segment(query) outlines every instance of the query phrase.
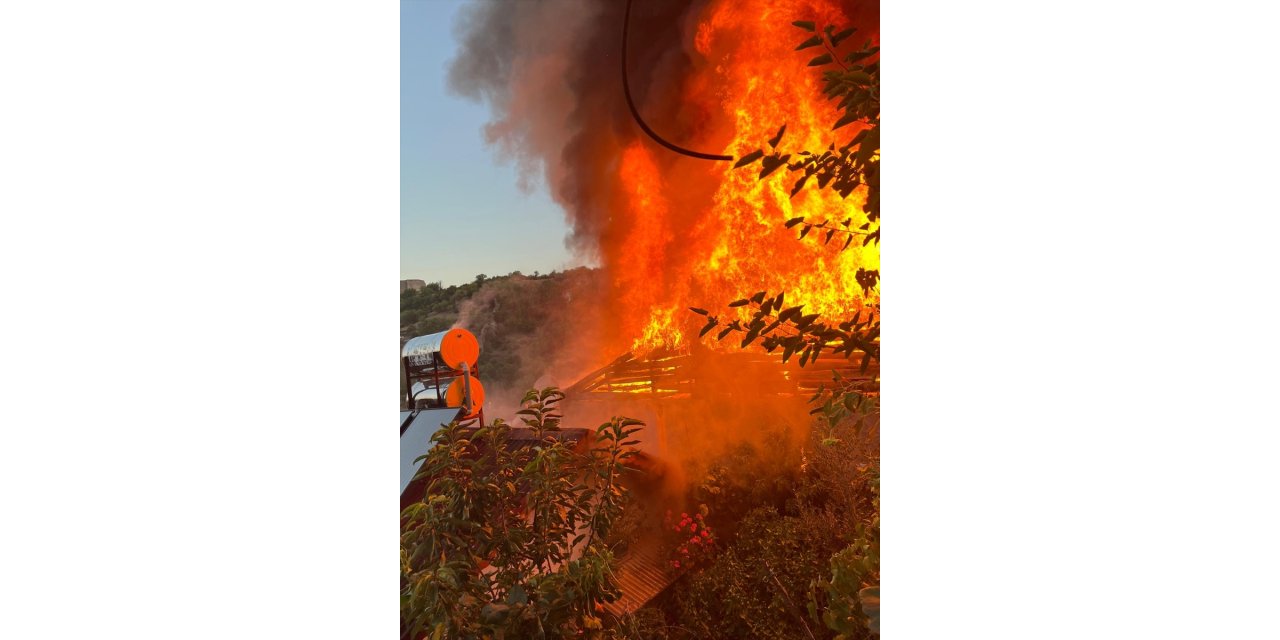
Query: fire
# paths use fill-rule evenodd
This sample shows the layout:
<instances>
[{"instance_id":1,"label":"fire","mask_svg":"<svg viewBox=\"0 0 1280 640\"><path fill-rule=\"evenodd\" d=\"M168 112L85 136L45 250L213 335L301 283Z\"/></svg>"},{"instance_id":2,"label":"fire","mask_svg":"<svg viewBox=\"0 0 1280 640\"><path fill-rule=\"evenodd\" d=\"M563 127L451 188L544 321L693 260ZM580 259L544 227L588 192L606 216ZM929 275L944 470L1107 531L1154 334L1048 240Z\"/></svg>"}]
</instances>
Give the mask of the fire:
<instances>
[{"instance_id":1,"label":"fire","mask_svg":"<svg viewBox=\"0 0 1280 640\"><path fill-rule=\"evenodd\" d=\"M636 344L677 347L683 343L683 335L679 327L679 299L668 295L655 273L661 273L667 264L666 248L676 239L669 225L670 206L659 170L648 148L637 140L625 150L620 167L620 175L630 194L627 211L631 224L623 242L623 248L615 259L614 284L620 295L619 301L624 309L647 309L649 319Z\"/></svg>"},{"instance_id":2,"label":"fire","mask_svg":"<svg viewBox=\"0 0 1280 640\"><path fill-rule=\"evenodd\" d=\"M853 229L866 222L862 209L865 187L842 199L837 193L810 185L791 198L790 191L799 175L782 168L759 181L759 165L735 170L729 162L712 163L678 158L642 137L626 145L616 169L620 194L611 229L602 240L602 256L612 278L620 336L635 338L630 348L642 354L658 348L679 348L696 339L699 319L686 310L696 305L724 315L726 304L761 290L786 292L787 305L804 304L806 310L839 320L880 299L878 288L866 295L854 278L859 268L879 270L878 245L863 246L859 236L842 252L845 236L838 234L826 245L819 231L797 240L798 230L783 227L786 220L803 215L812 221L853 219ZM841 145L858 132L853 126L832 133L831 126L839 116L833 103L822 97L820 73L805 65L820 49L793 50L805 34L789 23L800 19L845 26L852 22L833 1L814 0L780 3L775 0L720 0L705 7L692 38L696 71L682 84L682 108L704 125L692 135L703 149L740 157L763 147L785 122L787 129L779 149L821 151L834 141ZM852 39L858 42L879 34L860 33Z\"/></svg>"}]
</instances>

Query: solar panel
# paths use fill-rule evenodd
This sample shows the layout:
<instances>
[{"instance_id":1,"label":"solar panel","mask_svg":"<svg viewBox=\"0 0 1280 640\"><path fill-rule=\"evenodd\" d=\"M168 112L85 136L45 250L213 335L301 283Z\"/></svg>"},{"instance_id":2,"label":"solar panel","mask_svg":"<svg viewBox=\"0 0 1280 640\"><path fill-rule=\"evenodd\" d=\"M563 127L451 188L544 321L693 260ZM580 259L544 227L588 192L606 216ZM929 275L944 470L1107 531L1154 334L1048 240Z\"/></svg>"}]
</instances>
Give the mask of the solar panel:
<instances>
[{"instance_id":1,"label":"solar panel","mask_svg":"<svg viewBox=\"0 0 1280 640\"><path fill-rule=\"evenodd\" d=\"M401 494L405 491L421 463L414 463L415 459L427 453L432 445L430 438L440 428L441 424L447 424L459 414L458 408L447 408L445 409L428 409L419 411L414 414L407 428L400 437L401 460Z\"/></svg>"}]
</instances>

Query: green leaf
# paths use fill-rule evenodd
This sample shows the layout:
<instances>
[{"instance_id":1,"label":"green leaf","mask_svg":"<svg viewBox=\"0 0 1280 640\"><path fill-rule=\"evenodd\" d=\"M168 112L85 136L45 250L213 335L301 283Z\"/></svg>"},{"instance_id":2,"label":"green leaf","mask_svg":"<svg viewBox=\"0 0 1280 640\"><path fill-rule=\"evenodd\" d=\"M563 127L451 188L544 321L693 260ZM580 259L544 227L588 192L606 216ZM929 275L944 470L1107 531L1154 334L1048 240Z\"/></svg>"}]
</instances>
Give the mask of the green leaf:
<instances>
[{"instance_id":1,"label":"green leaf","mask_svg":"<svg viewBox=\"0 0 1280 640\"><path fill-rule=\"evenodd\" d=\"M821 36L815 35L801 43L795 50L800 50L814 46L819 46L822 42Z\"/></svg>"},{"instance_id":2,"label":"green leaf","mask_svg":"<svg viewBox=\"0 0 1280 640\"><path fill-rule=\"evenodd\" d=\"M845 59L847 62L852 63L875 54L879 51L879 47L872 47L862 50L853 52L847 55Z\"/></svg>"},{"instance_id":3,"label":"green leaf","mask_svg":"<svg viewBox=\"0 0 1280 640\"><path fill-rule=\"evenodd\" d=\"M879 150L880 144L880 129L878 125L868 131L867 135L860 144L857 157L860 163L864 163L868 162L874 153Z\"/></svg>"},{"instance_id":4,"label":"green leaf","mask_svg":"<svg viewBox=\"0 0 1280 640\"><path fill-rule=\"evenodd\" d=\"M745 298L743 299L737 300L728 304L729 307L739 307L747 305L751 301Z\"/></svg>"},{"instance_id":5,"label":"green leaf","mask_svg":"<svg viewBox=\"0 0 1280 640\"><path fill-rule=\"evenodd\" d=\"M860 398L854 394L850 393L845 395L843 399L843 403L847 410L854 412L857 410L860 403Z\"/></svg>"},{"instance_id":6,"label":"green leaf","mask_svg":"<svg viewBox=\"0 0 1280 640\"><path fill-rule=\"evenodd\" d=\"M795 184L790 194L793 197L801 190L809 178L808 174L804 175Z\"/></svg>"},{"instance_id":7,"label":"green leaf","mask_svg":"<svg viewBox=\"0 0 1280 640\"><path fill-rule=\"evenodd\" d=\"M800 223L804 221L805 217L801 215L800 217L790 218L785 224L785 228L791 228Z\"/></svg>"},{"instance_id":8,"label":"green leaf","mask_svg":"<svg viewBox=\"0 0 1280 640\"><path fill-rule=\"evenodd\" d=\"M801 312L803 305L800 305L792 307L786 309L779 314L778 319L784 322L797 315Z\"/></svg>"},{"instance_id":9,"label":"green leaf","mask_svg":"<svg viewBox=\"0 0 1280 640\"><path fill-rule=\"evenodd\" d=\"M830 54L823 54L810 60L807 66L813 67L814 66L819 66L831 63L834 60Z\"/></svg>"},{"instance_id":10,"label":"green leaf","mask_svg":"<svg viewBox=\"0 0 1280 640\"><path fill-rule=\"evenodd\" d=\"M706 316L710 313L707 310L699 308L693 307L689 307L690 311L700 315Z\"/></svg>"},{"instance_id":11,"label":"green leaf","mask_svg":"<svg viewBox=\"0 0 1280 640\"><path fill-rule=\"evenodd\" d=\"M836 130L860 119L856 113L852 111L848 111L833 125L833 130Z\"/></svg>"},{"instance_id":12,"label":"green leaf","mask_svg":"<svg viewBox=\"0 0 1280 640\"><path fill-rule=\"evenodd\" d=\"M699 338L704 336L713 328L717 325L717 321L714 319L710 319L706 325L702 328L699 334Z\"/></svg>"},{"instance_id":13,"label":"green leaf","mask_svg":"<svg viewBox=\"0 0 1280 640\"><path fill-rule=\"evenodd\" d=\"M840 42L852 35L857 30L854 28L848 28L832 35L831 34L831 39L833 46L838 46Z\"/></svg>"},{"instance_id":14,"label":"green leaf","mask_svg":"<svg viewBox=\"0 0 1280 640\"><path fill-rule=\"evenodd\" d=\"M785 164L785 159L779 157L775 155L775 156L766 157L762 163L762 169L758 178L763 179L780 167Z\"/></svg>"},{"instance_id":15,"label":"green leaf","mask_svg":"<svg viewBox=\"0 0 1280 640\"><path fill-rule=\"evenodd\" d=\"M768 141L771 148L776 148L780 142L785 132L786 128L786 124L784 123L775 136Z\"/></svg>"},{"instance_id":16,"label":"green leaf","mask_svg":"<svg viewBox=\"0 0 1280 640\"><path fill-rule=\"evenodd\" d=\"M816 27L815 23L812 21L795 21L790 24L805 30L811 32L815 31Z\"/></svg>"},{"instance_id":17,"label":"green leaf","mask_svg":"<svg viewBox=\"0 0 1280 640\"><path fill-rule=\"evenodd\" d=\"M734 168L739 168L752 163L764 156L763 150L757 150L752 152L741 158L735 163Z\"/></svg>"}]
</instances>

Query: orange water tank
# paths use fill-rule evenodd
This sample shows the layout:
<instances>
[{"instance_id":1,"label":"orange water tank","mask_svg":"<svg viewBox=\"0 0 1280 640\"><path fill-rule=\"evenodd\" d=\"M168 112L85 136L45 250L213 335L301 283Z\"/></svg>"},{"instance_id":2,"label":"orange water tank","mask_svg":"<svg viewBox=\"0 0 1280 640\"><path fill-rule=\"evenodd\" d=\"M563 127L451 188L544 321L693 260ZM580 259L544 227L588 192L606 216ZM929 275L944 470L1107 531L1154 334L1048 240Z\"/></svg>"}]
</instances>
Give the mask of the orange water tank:
<instances>
[{"instance_id":1,"label":"orange water tank","mask_svg":"<svg viewBox=\"0 0 1280 640\"><path fill-rule=\"evenodd\" d=\"M428 366L434 360L442 366L457 370L462 368L464 362L473 370L477 363L480 349L478 341L472 333L462 328L454 328L437 333L413 338L406 343L402 351L402 357L410 359L411 363L417 366Z\"/></svg>"}]
</instances>

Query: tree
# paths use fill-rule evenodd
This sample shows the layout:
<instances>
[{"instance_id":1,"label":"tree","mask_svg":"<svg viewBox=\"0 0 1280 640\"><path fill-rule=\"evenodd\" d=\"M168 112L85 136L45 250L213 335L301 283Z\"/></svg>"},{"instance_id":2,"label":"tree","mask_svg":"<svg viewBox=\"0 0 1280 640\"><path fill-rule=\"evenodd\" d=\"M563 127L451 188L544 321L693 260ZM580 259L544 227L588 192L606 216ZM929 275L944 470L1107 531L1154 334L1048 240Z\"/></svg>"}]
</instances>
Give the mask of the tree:
<instances>
[{"instance_id":1,"label":"tree","mask_svg":"<svg viewBox=\"0 0 1280 640\"><path fill-rule=\"evenodd\" d=\"M402 628L405 638L556 638L579 634L600 635L603 622L596 615L598 606L620 596L611 570L612 554L603 542L628 501L628 492L619 479L627 460L636 455L634 435L643 425L640 421L618 417L600 425L587 452L578 453L558 437L560 416L555 407L565 396L553 387L528 392L517 415L535 434L537 445L514 448L509 444L510 427L500 420L476 428L456 422L442 428L432 439L435 445L426 455L416 478L426 483L425 499L405 508L401 515Z\"/></svg>"},{"instance_id":2,"label":"tree","mask_svg":"<svg viewBox=\"0 0 1280 640\"><path fill-rule=\"evenodd\" d=\"M785 123L768 142L772 154L759 149L742 157L735 166L741 168L760 162L759 179L763 180L784 165L791 172L801 172L791 191L793 197L809 184L816 184L818 189L832 189L846 199L857 187L866 187L868 197L862 208L868 223L852 229L852 215L839 222L827 219L815 221L801 215L784 223L789 228L800 227L800 240L816 229L826 245L838 234L846 237L840 250L847 249L856 238L862 238L863 246L880 241L880 177L879 48L869 41L859 49L841 54L840 45L856 32L829 24L819 33L814 22L798 21L793 25L813 35L799 44L797 51L820 46L826 51L810 60L808 66L825 67L823 96L836 102L842 113L832 127L834 132L851 125L858 131L843 146L833 141L825 151L803 150L785 154L779 148L786 131ZM731 303L730 307L752 306L755 311L749 320L723 319L695 306L689 310L708 318L699 335L721 326L717 339L723 339L734 332L745 334L740 345L745 348L760 338L762 346L771 353L781 348L784 363L797 353L801 367L817 359L824 351L850 358L861 352L863 369L879 357L879 305L871 305L841 322L826 322L817 314L803 314L803 306L784 307L784 291L773 295L765 291ZM855 278L867 293L879 283L879 271L860 269Z\"/></svg>"},{"instance_id":3,"label":"tree","mask_svg":"<svg viewBox=\"0 0 1280 640\"><path fill-rule=\"evenodd\" d=\"M804 215L786 221L787 228L801 226L800 239L815 229L821 230L824 244L829 243L837 233L846 236L842 251L861 235L863 245L879 242L880 198L880 161L879 48L868 41L860 48L841 55L840 44L855 33L855 28L839 30L833 25L827 25L822 32L809 37L795 49L800 50L821 46L826 51L808 61L810 67L833 67L823 70L823 96L836 101L842 113L831 128L836 131L852 124L856 132L847 143L837 148L835 141L825 151L802 150L795 153L796 161L788 162L794 156L777 150L786 130L785 123L768 143L774 152L768 156L760 149L741 158L734 166L742 167L761 162L760 180L784 165L792 172L803 172L790 191L793 197L813 179L819 188L830 188L846 198L861 186L867 187L867 197L862 209L868 221L856 229L851 228L852 217L837 223L832 220L810 221ZM859 280L868 291L878 279L878 272L861 271ZM815 23L807 21L797 21L792 24L810 33L816 32Z\"/></svg>"},{"instance_id":4,"label":"tree","mask_svg":"<svg viewBox=\"0 0 1280 640\"><path fill-rule=\"evenodd\" d=\"M868 41L858 49L841 53L841 46L856 30L827 24L820 32L813 21L797 21L792 24L811 35L796 47L797 51L820 46L824 52L809 60L808 66L823 68L823 96L836 102L842 113L832 126L834 132L851 125L856 132L841 146L835 140L824 150L802 150L784 153L779 147L787 130L784 123L768 142L771 154L759 149L740 158L734 167L741 168L760 163L759 180L763 180L784 166L792 173L800 173L791 190L792 198L808 185L834 190L845 198L863 186L867 196L862 208L868 222L854 229L852 214L843 220L812 220L800 215L785 222L786 228L799 228L800 241L816 229L824 245L843 235L842 252L858 237L864 246L880 241L880 162L879 48ZM770 354L780 349L783 363L798 354L800 367L815 361L824 353L851 358L860 352L863 371L879 356L880 315L878 302L841 321L824 321L819 314L805 314L802 306L785 306L785 294L762 291L729 304L729 308L752 307L750 319L722 318L696 306L689 310L706 318L700 337L719 327L718 341L739 332L743 349L758 341ZM821 620L842 639L879 634L879 538L878 459L860 474L874 478L875 498L865 517L854 526L855 541L830 559L831 577L814 582L810 592L809 615L817 621L819 598L824 606ZM878 381L870 384L847 382L834 372L831 386L822 388L810 399L821 426L821 444L828 447L838 444L837 427L843 425L859 429L864 420L878 421ZM860 269L855 277L866 293L879 284L879 271Z\"/></svg>"}]
</instances>

